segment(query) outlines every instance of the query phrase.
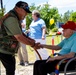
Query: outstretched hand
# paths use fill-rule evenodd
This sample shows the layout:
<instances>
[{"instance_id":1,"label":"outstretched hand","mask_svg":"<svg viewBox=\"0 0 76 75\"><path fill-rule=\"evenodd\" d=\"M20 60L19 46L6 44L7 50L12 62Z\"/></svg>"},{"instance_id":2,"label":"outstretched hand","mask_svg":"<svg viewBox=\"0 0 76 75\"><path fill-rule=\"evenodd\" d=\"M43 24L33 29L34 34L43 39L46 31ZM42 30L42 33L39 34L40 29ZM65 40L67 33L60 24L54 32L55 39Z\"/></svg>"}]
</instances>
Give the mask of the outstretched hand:
<instances>
[{"instance_id":1,"label":"outstretched hand","mask_svg":"<svg viewBox=\"0 0 76 75\"><path fill-rule=\"evenodd\" d=\"M36 49L34 50L39 49L43 47L39 44L41 43L35 43L35 46L32 48Z\"/></svg>"},{"instance_id":2,"label":"outstretched hand","mask_svg":"<svg viewBox=\"0 0 76 75\"><path fill-rule=\"evenodd\" d=\"M33 46L34 50L39 49L40 49L40 48L39 44L41 43L35 43L35 44L34 48Z\"/></svg>"}]
</instances>

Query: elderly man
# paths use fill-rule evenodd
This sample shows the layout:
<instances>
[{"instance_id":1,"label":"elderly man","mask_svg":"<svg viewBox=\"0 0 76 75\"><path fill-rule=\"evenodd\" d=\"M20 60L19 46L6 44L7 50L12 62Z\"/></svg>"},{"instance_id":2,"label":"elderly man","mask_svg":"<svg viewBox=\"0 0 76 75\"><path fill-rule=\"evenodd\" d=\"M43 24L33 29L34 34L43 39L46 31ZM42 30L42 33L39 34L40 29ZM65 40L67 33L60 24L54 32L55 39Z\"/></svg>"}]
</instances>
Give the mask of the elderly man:
<instances>
[{"instance_id":1,"label":"elderly man","mask_svg":"<svg viewBox=\"0 0 76 75\"><path fill-rule=\"evenodd\" d=\"M0 59L2 63L6 70L6 75L15 75L15 53L17 53L19 45L18 43L20 42L24 44L29 45L34 48L39 48L38 45L40 43L34 43L36 42L32 39L28 37L23 34L21 29L21 25L20 21L23 20L28 13L31 13L31 11L30 11L27 3L22 1L18 1L20 2L17 2L14 8L15 9L13 9L6 14L1 20L0 22L1 26L0 31Z\"/></svg>"},{"instance_id":2,"label":"elderly man","mask_svg":"<svg viewBox=\"0 0 76 75\"><path fill-rule=\"evenodd\" d=\"M35 62L34 66L34 70L33 75L47 75L47 73L50 73L55 71L55 67L57 63L61 60L65 58L70 58L74 57L74 56L76 52L76 31L75 33L76 28L76 24L72 21L68 21L68 22L63 25L62 24L63 31L63 35L65 38L65 39L61 41L63 42L61 42L57 45L45 45L41 44L42 47L45 48L51 49L54 50L60 50L59 54L57 54L59 55L55 57L51 57L46 60L40 60ZM74 68L74 64L76 63L72 62L72 66L68 66L70 67L67 69ZM64 65L60 67L62 70L65 64L64 62Z\"/></svg>"}]
</instances>

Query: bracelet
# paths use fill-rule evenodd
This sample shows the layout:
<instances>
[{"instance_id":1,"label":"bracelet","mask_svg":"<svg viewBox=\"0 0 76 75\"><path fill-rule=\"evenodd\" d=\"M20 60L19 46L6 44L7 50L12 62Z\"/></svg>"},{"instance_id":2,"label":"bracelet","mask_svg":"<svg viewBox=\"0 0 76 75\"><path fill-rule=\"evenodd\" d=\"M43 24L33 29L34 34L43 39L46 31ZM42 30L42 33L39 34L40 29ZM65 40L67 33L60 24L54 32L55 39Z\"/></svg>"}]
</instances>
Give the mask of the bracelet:
<instances>
[{"instance_id":1,"label":"bracelet","mask_svg":"<svg viewBox=\"0 0 76 75\"><path fill-rule=\"evenodd\" d=\"M35 41L34 44L30 47L34 47L35 45Z\"/></svg>"}]
</instances>

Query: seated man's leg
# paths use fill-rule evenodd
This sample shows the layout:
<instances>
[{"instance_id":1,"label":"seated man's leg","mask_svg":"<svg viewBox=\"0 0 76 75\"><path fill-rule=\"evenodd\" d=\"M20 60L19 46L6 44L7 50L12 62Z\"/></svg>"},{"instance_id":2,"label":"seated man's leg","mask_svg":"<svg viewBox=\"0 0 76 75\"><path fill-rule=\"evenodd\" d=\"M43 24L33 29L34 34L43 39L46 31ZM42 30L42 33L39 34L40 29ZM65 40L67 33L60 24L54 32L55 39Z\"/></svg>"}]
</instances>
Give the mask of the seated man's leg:
<instances>
[{"instance_id":1,"label":"seated man's leg","mask_svg":"<svg viewBox=\"0 0 76 75\"><path fill-rule=\"evenodd\" d=\"M40 75L39 72L38 68L41 63L46 63L46 60L39 60L35 62L34 65L33 71L33 75Z\"/></svg>"},{"instance_id":2,"label":"seated man's leg","mask_svg":"<svg viewBox=\"0 0 76 75\"><path fill-rule=\"evenodd\" d=\"M34 73L33 71L34 74L32 75L47 75L47 73L50 73L55 71L55 68L56 64L60 61L58 60L46 63L46 60L39 60L35 62L34 67Z\"/></svg>"}]
</instances>

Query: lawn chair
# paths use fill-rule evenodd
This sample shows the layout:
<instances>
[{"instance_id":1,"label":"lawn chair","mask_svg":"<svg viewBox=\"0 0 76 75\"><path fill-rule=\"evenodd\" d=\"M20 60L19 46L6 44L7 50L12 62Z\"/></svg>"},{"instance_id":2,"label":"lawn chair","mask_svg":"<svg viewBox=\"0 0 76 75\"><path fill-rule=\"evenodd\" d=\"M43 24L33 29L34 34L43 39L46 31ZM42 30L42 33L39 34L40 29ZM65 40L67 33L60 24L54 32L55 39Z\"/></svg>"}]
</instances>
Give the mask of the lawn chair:
<instances>
[{"instance_id":1,"label":"lawn chair","mask_svg":"<svg viewBox=\"0 0 76 75\"><path fill-rule=\"evenodd\" d=\"M75 64L73 64L73 67L71 69L67 70L67 68L69 68L70 67L70 65L72 66L71 63L74 61L76 63L76 57L70 58L70 59L68 59L66 58L61 60L59 63L56 65L56 70L55 70L55 73L52 73L50 75L60 75L60 73L64 73L64 75L67 75L67 73L72 73L73 72L74 73L76 71L76 69L75 69ZM60 67L62 64L66 62L66 65L64 66L64 69L61 70ZM74 75L76 75L75 73ZM73 75L73 74L70 74ZM69 64L70 64L70 65ZM69 75L69 74L68 74Z\"/></svg>"}]
</instances>

